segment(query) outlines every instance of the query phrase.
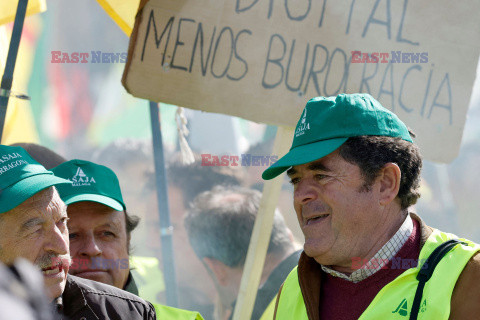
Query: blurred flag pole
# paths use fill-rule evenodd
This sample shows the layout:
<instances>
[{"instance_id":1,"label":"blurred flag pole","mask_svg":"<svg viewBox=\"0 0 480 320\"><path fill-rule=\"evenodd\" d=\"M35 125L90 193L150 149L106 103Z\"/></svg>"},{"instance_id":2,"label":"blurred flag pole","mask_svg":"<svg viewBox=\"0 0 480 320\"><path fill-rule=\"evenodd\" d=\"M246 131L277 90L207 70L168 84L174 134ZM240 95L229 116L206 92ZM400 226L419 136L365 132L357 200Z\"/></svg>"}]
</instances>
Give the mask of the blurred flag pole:
<instances>
[{"instance_id":1,"label":"blurred flag pole","mask_svg":"<svg viewBox=\"0 0 480 320\"><path fill-rule=\"evenodd\" d=\"M178 302L174 259L172 235L174 230L171 225L168 201L167 184L161 127L160 122L160 118L159 107L157 103L150 101L150 112L152 135L153 150L155 171L155 176L157 195L158 208L160 221L161 246L165 286L167 306L178 307Z\"/></svg>"},{"instance_id":2,"label":"blurred flag pole","mask_svg":"<svg viewBox=\"0 0 480 320\"><path fill-rule=\"evenodd\" d=\"M2 138L6 115L8 103L11 92L14 70L20 41L24 23L28 2L28 0L19 0L18 4L11 38L4 72L0 87L0 142Z\"/></svg>"}]
</instances>

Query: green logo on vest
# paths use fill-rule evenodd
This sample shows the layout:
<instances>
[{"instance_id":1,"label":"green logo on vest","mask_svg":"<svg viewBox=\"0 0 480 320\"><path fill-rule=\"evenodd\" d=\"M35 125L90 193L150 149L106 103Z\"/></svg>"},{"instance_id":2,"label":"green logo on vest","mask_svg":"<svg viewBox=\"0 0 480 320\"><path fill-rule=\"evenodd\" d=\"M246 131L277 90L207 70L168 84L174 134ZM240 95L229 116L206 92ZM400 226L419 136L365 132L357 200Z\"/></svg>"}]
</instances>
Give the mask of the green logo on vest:
<instances>
[{"instance_id":1,"label":"green logo on vest","mask_svg":"<svg viewBox=\"0 0 480 320\"><path fill-rule=\"evenodd\" d=\"M427 306L426 301L426 299L425 299L422 304L421 307L420 313L421 311L422 313L426 311Z\"/></svg>"},{"instance_id":2,"label":"green logo on vest","mask_svg":"<svg viewBox=\"0 0 480 320\"><path fill-rule=\"evenodd\" d=\"M399 315L403 316L407 316L408 312L408 309L407 300L404 298L397 307L392 313L399 313Z\"/></svg>"}]
</instances>

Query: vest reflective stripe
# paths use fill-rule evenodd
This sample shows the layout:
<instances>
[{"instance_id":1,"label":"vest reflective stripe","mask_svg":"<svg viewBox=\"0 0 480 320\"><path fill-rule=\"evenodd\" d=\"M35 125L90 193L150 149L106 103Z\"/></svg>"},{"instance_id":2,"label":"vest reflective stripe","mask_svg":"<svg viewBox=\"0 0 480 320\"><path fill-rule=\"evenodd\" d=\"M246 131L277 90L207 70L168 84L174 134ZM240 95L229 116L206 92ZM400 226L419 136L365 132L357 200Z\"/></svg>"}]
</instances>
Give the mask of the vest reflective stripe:
<instances>
[{"instance_id":1,"label":"vest reflective stripe","mask_svg":"<svg viewBox=\"0 0 480 320\"><path fill-rule=\"evenodd\" d=\"M434 230L426 242L420 253L418 267L407 270L383 288L380 291L358 320L379 319L404 319L408 320L418 282L416 276L420 268L435 248L445 241L456 238L454 235ZM453 290L458 278L467 263L476 252L480 250L480 245L464 239L460 239L469 245L458 245L445 255L436 268L431 279L426 283L423 293L422 301L418 319L431 320L437 320L448 319L450 312L450 303ZM276 316L276 320L285 319L308 319L298 280L297 268L295 268L286 279L281 293Z\"/></svg>"},{"instance_id":2,"label":"vest reflective stripe","mask_svg":"<svg viewBox=\"0 0 480 320\"><path fill-rule=\"evenodd\" d=\"M153 304L156 312L156 318L160 320L160 319L165 320L204 320L202 316L197 312L179 309L158 304Z\"/></svg>"}]
</instances>

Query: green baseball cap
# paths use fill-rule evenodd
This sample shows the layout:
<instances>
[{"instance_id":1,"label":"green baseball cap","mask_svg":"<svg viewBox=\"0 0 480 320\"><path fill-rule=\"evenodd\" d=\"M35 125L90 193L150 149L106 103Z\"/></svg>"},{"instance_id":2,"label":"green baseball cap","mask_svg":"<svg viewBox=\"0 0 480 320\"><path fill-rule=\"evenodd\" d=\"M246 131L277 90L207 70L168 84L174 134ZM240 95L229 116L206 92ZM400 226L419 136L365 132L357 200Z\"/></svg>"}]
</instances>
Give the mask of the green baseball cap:
<instances>
[{"instance_id":1,"label":"green baseball cap","mask_svg":"<svg viewBox=\"0 0 480 320\"><path fill-rule=\"evenodd\" d=\"M368 135L398 137L409 142L413 142L406 125L393 113L384 107L370 95L358 93L354 94L342 94L330 97L317 97L308 101L297 124L291 149L288 153L263 172L262 179L271 180L293 166L308 163L324 157L337 149L351 137Z\"/></svg>"},{"instance_id":2,"label":"green baseball cap","mask_svg":"<svg viewBox=\"0 0 480 320\"><path fill-rule=\"evenodd\" d=\"M110 207L115 210L122 211L126 209L121 193L119 182L117 177L113 171L107 167L83 160L74 159L63 163L52 169L55 175L72 181L71 185L58 186L59 195L67 205L78 202L85 201L90 201L100 203Z\"/></svg>"},{"instance_id":3,"label":"green baseball cap","mask_svg":"<svg viewBox=\"0 0 480 320\"><path fill-rule=\"evenodd\" d=\"M47 170L30 156L22 147L16 147L0 145L0 214L8 211L16 207L35 194L43 190L52 186L57 186L68 184L72 182L54 176L53 172Z\"/></svg>"}]
</instances>

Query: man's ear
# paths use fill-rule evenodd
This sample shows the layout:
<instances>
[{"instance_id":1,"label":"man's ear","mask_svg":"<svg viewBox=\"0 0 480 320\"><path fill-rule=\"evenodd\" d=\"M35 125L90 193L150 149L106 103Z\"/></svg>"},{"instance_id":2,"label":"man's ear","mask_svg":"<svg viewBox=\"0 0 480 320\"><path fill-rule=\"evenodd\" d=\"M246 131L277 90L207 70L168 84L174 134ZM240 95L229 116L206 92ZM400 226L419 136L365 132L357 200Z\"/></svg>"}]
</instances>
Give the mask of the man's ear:
<instances>
[{"instance_id":1,"label":"man's ear","mask_svg":"<svg viewBox=\"0 0 480 320\"><path fill-rule=\"evenodd\" d=\"M401 178L401 171L397 164L388 162L380 171L376 179L377 183L379 183L379 193L380 195L379 200L381 205L386 205L392 202L397 196L399 191Z\"/></svg>"},{"instance_id":2,"label":"man's ear","mask_svg":"<svg viewBox=\"0 0 480 320\"><path fill-rule=\"evenodd\" d=\"M229 268L223 263L215 259L206 257L202 259L204 263L210 270L217 280L218 283L222 286L226 286L228 282L227 268Z\"/></svg>"}]
</instances>

